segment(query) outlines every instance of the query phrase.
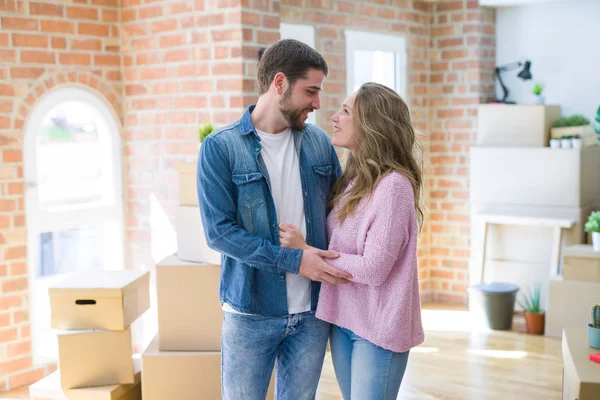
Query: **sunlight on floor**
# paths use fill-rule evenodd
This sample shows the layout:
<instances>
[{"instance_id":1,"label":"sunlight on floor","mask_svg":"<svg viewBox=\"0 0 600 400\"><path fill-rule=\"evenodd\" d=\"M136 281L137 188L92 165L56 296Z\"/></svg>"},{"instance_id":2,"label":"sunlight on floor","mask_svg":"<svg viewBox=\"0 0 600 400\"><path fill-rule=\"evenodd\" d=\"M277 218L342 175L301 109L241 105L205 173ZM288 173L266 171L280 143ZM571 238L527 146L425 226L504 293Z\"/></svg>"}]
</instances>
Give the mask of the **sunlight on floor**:
<instances>
[{"instance_id":1,"label":"sunlight on floor","mask_svg":"<svg viewBox=\"0 0 600 400\"><path fill-rule=\"evenodd\" d=\"M487 357L509 359L521 359L527 356L529 354L524 351L517 351L497 350L475 349L469 349L465 351L471 354L483 356Z\"/></svg>"}]
</instances>

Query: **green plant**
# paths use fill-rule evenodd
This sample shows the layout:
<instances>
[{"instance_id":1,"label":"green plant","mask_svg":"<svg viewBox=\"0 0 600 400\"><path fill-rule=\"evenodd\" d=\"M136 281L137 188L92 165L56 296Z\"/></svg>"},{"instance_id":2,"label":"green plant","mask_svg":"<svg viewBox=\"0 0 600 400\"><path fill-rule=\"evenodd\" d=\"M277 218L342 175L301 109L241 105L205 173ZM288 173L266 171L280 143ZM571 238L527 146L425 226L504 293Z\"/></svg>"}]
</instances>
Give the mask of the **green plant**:
<instances>
[{"instance_id":1,"label":"green plant","mask_svg":"<svg viewBox=\"0 0 600 400\"><path fill-rule=\"evenodd\" d=\"M534 83L532 87L532 91L534 95L538 96L541 95L543 87L540 83Z\"/></svg>"},{"instance_id":2,"label":"green plant","mask_svg":"<svg viewBox=\"0 0 600 400\"><path fill-rule=\"evenodd\" d=\"M585 224L584 229L587 232L600 232L600 211L595 211L590 214Z\"/></svg>"},{"instance_id":3,"label":"green plant","mask_svg":"<svg viewBox=\"0 0 600 400\"><path fill-rule=\"evenodd\" d=\"M556 128L563 127L567 127L582 126L589 125L590 123L589 119L581 115L578 114L567 117L563 117L556 121L552 126Z\"/></svg>"},{"instance_id":4,"label":"green plant","mask_svg":"<svg viewBox=\"0 0 600 400\"><path fill-rule=\"evenodd\" d=\"M592 307L592 311L591 316L592 314L592 326L595 328L600 329L600 304L597 304Z\"/></svg>"},{"instance_id":5,"label":"green plant","mask_svg":"<svg viewBox=\"0 0 600 400\"><path fill-rule=\"evenodd\" d=\"M598 134L600 134L600 106L599 106L596 114L595 119L597 123L595 129Z\"/></svg>"},{"instance_id":6,"label":"green plant","mask_svg":"<svg viewBox=\"0 0 600 400\"><path fill-rule=\"evenodd\" d=\"M523 308L524 312L531 313L541 313L545 312L541 308L540 302L541 292L541 286L538 282L534 287L532 291L527 294L523 294L523 301L518 300L518 304Z\"/></svg>"},{"instance_id":7,"label":"green plant","mask_svg":"<svg viewBox=\"0 0 600 400\"><path fill-rule=\"evenodd\" d=\"M200 143L217 128L210 123L205 124L199 128L199 141Z\"/></svg>"}]
</instances>

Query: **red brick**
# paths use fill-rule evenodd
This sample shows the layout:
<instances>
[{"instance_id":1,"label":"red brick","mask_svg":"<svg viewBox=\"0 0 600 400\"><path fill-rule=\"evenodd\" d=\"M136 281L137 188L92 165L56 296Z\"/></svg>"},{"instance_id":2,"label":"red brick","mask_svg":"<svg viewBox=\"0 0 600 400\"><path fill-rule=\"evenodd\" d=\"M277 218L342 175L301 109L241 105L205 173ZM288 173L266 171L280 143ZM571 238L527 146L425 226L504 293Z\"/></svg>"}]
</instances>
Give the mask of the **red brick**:
<instances>
[{"instance_id":1,"label":"red brick","mask_svg":"<svg viewBox=\"0 0 600 400\"><path fill-rule=\"evenodd\" d=\"M17 246L15 247L9 247L4 250L4 261L23 259L27 258L26 257L26 247L24 246ZM12 282L15 284L20 284L17 282ZM4 282L7 283L9 282ZM26 281L25 284L26 286Z\"/></svg>"},{"instance_id":2,"label":"red brick","mask_svg":"<svg viewBox=\"0 0 600 400\"><path fill-rule=\"evenodd\" d=\"M20 47L48 47L49 40L47 36L43 35L36 35L24 34L12 33L12 40L13 46Z\"/></svg>"},{"instance_id":3,"label":"red brick","mask_svg":"<svg viewBox=\"0 0 600 400\"><path fill-rule=\"evenodd\" d=\"M0 363L0 375L6 375L29 368L31 367L32 363L31 355L26 357L24 357Z\"/></svg>"},{"instance_id":4,"label":"red brick","mask_svg":"<svg viewBox=\"0 0 600 400\"><path fill-rule=\"evenodd\" d=\"M98 20L99 15L98 14L98 9L94 8L88 7L69 6L67 9L67 17L72 19L83 20Z\"/></svg>"},{"instance_id":5,"label":"red brick","mask_svg":"<svg viewBox=\"0 0 600 400\"><path fill-rule=\"evenodd\" d=\"M149 6L151 7L146 7L138 9L139 13L139 18L141 19L145 19L161 17L163 16L163 10L162 6Z\"/></svg>"},{"instance_id":6,"label":"red brick","mask_svg":"<svg viewBox=\"0 0 600 400\"><path fill-rule=\"evenodd\" d=\"M40 63L49 64L54 64L56 59L55 54L51 52L37 51L27 51L23 50L21 53L21 63L27 63L42 64Z\"/></svg>"},{"instance_id":7,"label":"red brick","mask_svg":"<svg viewBox=\"0 0 600 400\"><path fill-rule=\"evenodd\" d=\"M29 354L31 351L31 340L26 340L26 341L8 344L6 348L7 357L12 358L20 356Z\"/></svg>"},{"instance_id":8,"label":"red brick","mask_svg":"<svg viewBox=\"0 0 600 400\"><path fill-rule=\"evenodd\" d=\"M65 38L57 37L53 37L51 40L51 47L54 49L66 49L66 40Z\"/></svg>"},{"instance_id":9,"label":"red brick","mask_svg":"<svg viewBox=\"0 0 600 400\"><path fill-rule=\"evenodd\" d=\"M95 55L94 58L94 65L99 66L120 66L121 62L121 57L118 55Z\"/></svg>"},{"instance_id":10,"label":"red brick","mask_svg":"<svg viewBox=\"0 0 600 400\"><path fill-rule=\"evenodd\" d=\"M81 35L97 36L104 37L109 37L109 25L105 24L85 23L78 23L78 34Z\"/></svg>"},{"instance_id":11,"label":"red brick","mask_svg":"<svg viewBox=\"0 0 600 400\"><path fill-rule=\"evenodd\" d=\"M16 61L16 51L14 50L0 50L0 63L15 63Z\"/></svg>"},{"instance_id":12,"label":"red brick","mask_svg":"<svg viewBox=\"0 0 600 400\"><path fill-rule=\"evenodd\" d=\"M9 328L11 329L3 330L5 329L0 330L0 344L10 342L16 340L18 337L18 329L16 328ZM10 319L10 314L6 313L7 314L0 314L0 324L3 322L9 323ZM1 307L0 310L2 310Z\"/></svg>"},{"instance_id":13,"label":"red brick","mask_svg":"<svg viewBox=\"0 0 600 400\"><path fill-rule=\"evenodd\" d=\"M10 387L21 387L36 382L41 379L45 376L45 368L39 368L32 370L19 373L9 376L9 381Z\"/></svg>"},{"instance_id":14,"label":"red brick","mask_svg":"<svg viewBox=\"0 0 600 400\"><path fill-rule=\"evenodd\" d=\"M77 54L68 53L64 54L59 54L59 63L65 65L83 65L87 66L91 64L91 56L88 54Z\"/></svg>"},{"instance_id":15,"label":"red brick","mask_svg":"<svg viewBox=\"0 0 600 400\"><path fill-rule=\"evenodd\" d=\"M49 20L41 20L41 31L49 33L71 34L75 34L74 24L70 22L63 21Z\"/></svg>"},{"instance_id":16,"label":"red brick","mask_svg":"<svg viewBox=\"0 0 600 400\"><path fill-rule=\"evenodd\" d=\"M38 27L38 19L33 19L14 17L8 17L4 16L0 18L1 25L3 30L17 30L32 31L36 31Z\"/></svg>"},{"instance_id":17,"label":"red brick","mask_svg":"<svg viewBox=\"0 0 600 400\"><path fill-rule=\"evenodd\" d=\"M106 22L119 22L119 16L118 11L114 10L103 9L102 12L102 20Z\"/></svg>"}]
</instances>

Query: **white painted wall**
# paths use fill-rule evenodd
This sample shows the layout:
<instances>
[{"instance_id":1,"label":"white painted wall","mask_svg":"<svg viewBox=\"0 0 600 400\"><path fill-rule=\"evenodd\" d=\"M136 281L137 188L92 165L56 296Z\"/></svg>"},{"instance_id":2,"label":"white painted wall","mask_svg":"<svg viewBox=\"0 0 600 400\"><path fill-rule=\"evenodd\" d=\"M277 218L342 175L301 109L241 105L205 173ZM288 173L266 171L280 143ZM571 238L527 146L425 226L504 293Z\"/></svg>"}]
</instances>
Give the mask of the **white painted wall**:
<instances>
[{"instance_id":1,"label":"white painted wall","mask_svg":"<svg viewBox=\"0 0 600 400\"><path fill-rule=\"evenodd\" d=\"M497 66L526 58L532 62L533 81L525 81L515 78L519 70L502 73L502 77L509 90L509 99L521 103L534 103L535 97L531 92L532 83L540 81L545 87L544 94L547 104L556 104L561 105L561 115L582 114L592 120L600 103L600 0L566 0L513 7L501 7L497 9ZM497 96L501 97L502 90L497 83Z\"/></svg>"}]
</instances>

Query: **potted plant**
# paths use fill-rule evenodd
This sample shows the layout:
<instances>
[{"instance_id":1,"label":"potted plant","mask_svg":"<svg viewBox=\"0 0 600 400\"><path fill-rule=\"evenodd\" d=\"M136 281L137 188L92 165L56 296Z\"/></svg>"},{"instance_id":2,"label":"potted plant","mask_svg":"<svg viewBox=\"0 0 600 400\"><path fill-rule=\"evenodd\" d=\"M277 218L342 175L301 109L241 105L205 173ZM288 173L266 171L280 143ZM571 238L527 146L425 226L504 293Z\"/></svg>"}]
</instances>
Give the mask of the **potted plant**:
<instances>
[{"instance_id":1,"label":"potted plant","mask_svg":"<svg viewBox=\"0 0 600 400\"><path fill-rule=\"evenodd\" d=\"M216 128L210 123L206 123L200 127L198 132L199 136L199 150L201 145L201 144L205 138L213 132Z\"/></svg>"},{"instance_id":2,"label":"potted plant","mask_svg":"<svg viewBox=\"0 0 600 400\"><path fill-rule=\"evenodd\" d=\"M551 138L549 142L550 148L560 148L561 146L561 139L557 138Z\"/></svg>"},{"instance_id":3,"label":"potted plant","mask_svg":"<svg viewBox=\"0 0 600 400\"><path fill-rule=\"evenodd\" d=\"M561 148L571 148L572 146L571 136L567 135L561 138Z\"/></svg>"},{"instance_id":4,"label":"potted plant","mask_svg":"<svg viewBox=\"0 0 600 400\"><path fill-rule=\"evenodd\" d=\"M587 136L594 133L594 129L589 120L589 119L581 115L578 114L567 117L562 117L553 123L551 130L551 138L563 138L566 136L571 136L578 135L581 137Z\"/></svg>"},{"instance_id":5,"label":"potted plant","mask_svg":"<svg viewBox=\"0 0 600 400\"><path fill-rule=\"evenodd\" d=\"M543 90L543 86L539 83L534 83L532 87L532 91L533 93L536 97L536 103L541 105L545 104L545 100L543 96L541 96L542 90Z\"/></svg>"},{"instance_id":6,"label":"potted plant","mask_svg":"<svg viewBox=\"0 0 600 400\"><path fill-rule=\"evenodd\" d=\"M592 323L588 324L588 330L589 346L593 348L600 349L600 304L597 304L592 307L592 313L591 311L592 319Z\"/></svg>"},{"instance_id":7,"label":"potted plant","mask_svg":"<svg viewBox=\"0 0 600 400\"><path fill-rule=\"evenodd\" d=\"M586 232L591 232L592 236L592 242L594 251L600 251L600 211L595 211L591 213L586 222L584 228Z\"/></svg>"},{"instance_id":8,"label":"potted plant","mask_svg":"<svg viewBox=\"0 0 600 400\"><path fill-rule=\"evenodd\" d=\"M523 301L518 300L518 304L522 307L526 323L526 330L528 334L535 334L540 335L544 333L545 321L545 312L541 308L540 304L541 290L540 284L538 282L531 293L523 295Z\"/></svg>"},{"instance_id":9,"label":"potted plant","mask_svg":"<svg viewBox=\"0 0 600 400\"><path fill-rule=\"evenodd\" d=\"M576 149L581 149L583 146L583 141L580 136L581 135L574 135L571 140L572 144L572 147Z\"/></svg>"}]
</instances>

